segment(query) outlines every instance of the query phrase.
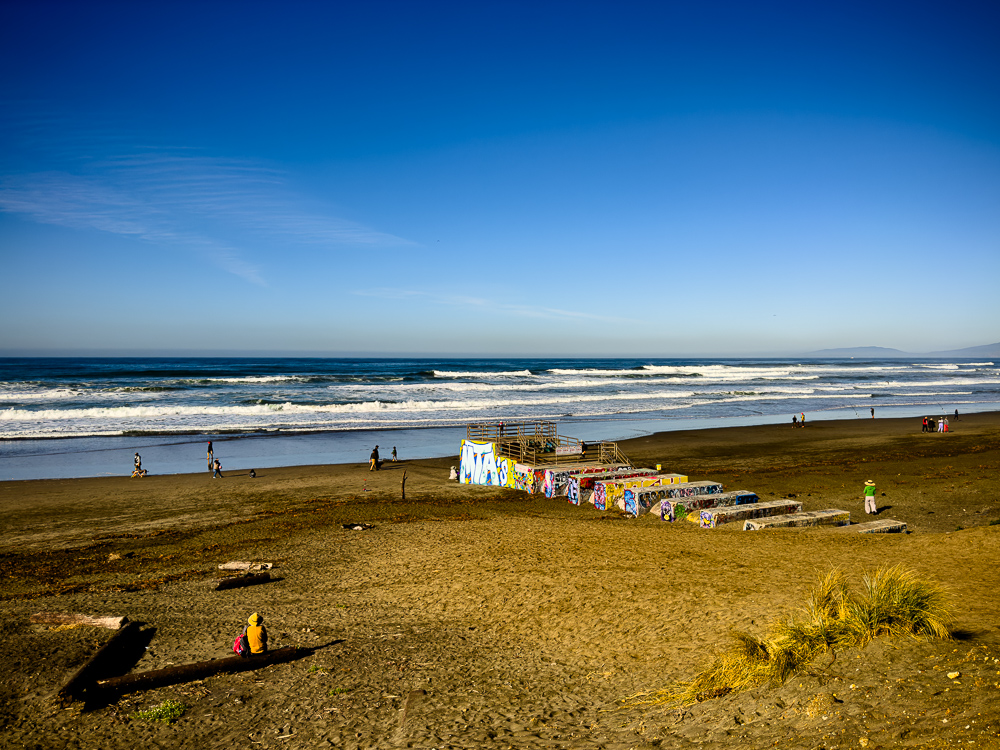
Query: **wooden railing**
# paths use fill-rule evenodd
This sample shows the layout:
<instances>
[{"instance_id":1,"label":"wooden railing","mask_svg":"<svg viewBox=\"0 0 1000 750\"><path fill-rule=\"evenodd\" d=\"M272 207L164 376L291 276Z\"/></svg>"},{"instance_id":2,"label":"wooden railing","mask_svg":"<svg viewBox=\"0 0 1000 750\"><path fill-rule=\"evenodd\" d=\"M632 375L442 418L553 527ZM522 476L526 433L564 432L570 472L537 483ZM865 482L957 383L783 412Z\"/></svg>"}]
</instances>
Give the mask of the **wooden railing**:
<instances>
[{"instance_id":1,"label":"wooden railing","mask_svg":"<svg viewBox=\"0 0 1000 750\"><path fill-rule=\"evenodd\" d=\"M493 422L467 425L467 439L476 441L496 443L499 454L517 462L530 465L555 464L632 465L614 442L603 441L591 442L557 434L555 422Z\"/></svg>"},{"instance_id":2,"label":"wooden railing","mask_svg":"<svg viewBox=\"0 0 1000 750\"><path fill-rule=\"evenodd\" d=\"M505 440L531 439L538 440L557 439L557 431L555 422L499 422L467 424L467 439L485 442L499 442Z\"/></svg>"}]
</instances>

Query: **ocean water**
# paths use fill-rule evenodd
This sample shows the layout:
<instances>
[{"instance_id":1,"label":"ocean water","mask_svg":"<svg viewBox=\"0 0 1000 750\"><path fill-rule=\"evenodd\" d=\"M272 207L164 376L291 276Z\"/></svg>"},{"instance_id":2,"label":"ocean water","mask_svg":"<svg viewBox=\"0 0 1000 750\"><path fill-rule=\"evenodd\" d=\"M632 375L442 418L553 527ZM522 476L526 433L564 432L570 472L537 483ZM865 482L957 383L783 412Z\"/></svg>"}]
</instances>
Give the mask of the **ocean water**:
<instances>
[{"instance_id":1,"label":"ocean water","mask_svg":"<svg viewBox=\"0 0 1000 750\"><path fill-rule=\"evenodd\" d=\"M204 469L204 442L212 438L231 466L256 467L366 460L373 444L404 444L407 457L456 454L466 423L479 421L550 420L559 423L559 432L584 439L620 439L659 430L785 421L804 411L810 419L870 417L871 407L884 416L1000 409L1000 368L992 361L953 360L601 359L425 359L25 358L0 360L0 479L128 474L133 450L143 450L144 464L157 474Z\"/></svg>"}]
</instances>

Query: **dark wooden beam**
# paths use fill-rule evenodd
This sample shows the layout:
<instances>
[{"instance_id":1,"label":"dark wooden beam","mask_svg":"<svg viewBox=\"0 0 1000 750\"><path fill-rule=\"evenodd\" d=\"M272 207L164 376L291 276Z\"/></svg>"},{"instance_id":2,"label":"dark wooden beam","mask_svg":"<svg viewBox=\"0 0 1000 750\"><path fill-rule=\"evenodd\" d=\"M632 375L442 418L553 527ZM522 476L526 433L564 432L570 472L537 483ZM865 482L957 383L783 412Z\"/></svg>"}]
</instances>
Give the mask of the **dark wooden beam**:
<instances>
[{"instance_id":1,"label":"dark wooden beam","mask_svg":"<svg viewBox=\"0 0 1000 750\"><path fill-rule=\"evenodd\" d=\"M310 653L310 649L302 649L293 646L245 657L236 656L194 663L116 677L98 681L96 686L103 691L124 693L150 689L200 679L221 673L232 673L255 670L264 667L293 660L300 656Z\"/></svg>"}]
</instances>

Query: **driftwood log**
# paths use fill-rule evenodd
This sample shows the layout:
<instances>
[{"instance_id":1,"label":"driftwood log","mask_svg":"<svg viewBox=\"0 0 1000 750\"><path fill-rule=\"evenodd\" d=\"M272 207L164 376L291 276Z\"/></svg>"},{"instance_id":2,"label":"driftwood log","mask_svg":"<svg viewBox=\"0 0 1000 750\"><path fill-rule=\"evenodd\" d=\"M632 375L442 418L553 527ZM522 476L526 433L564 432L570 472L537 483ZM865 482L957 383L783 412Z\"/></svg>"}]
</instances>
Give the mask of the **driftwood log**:
<instances>
[{"instance_id":1,"label":"driftwood log","mask_svg":"<svg viewBox=\"0 0 1000 750\"><path fill-rule=\"evenodd\" d=\"M131 621L113 635L70 679L59 691L56 696L57 701L66 704L76 699L86 688L94 683L97 675L104 670L113 655L120 649L125 647L128 641L138 636L140 632L139 624Z\"/></svg>"},{"instance_id":2,"label":"driftwood log","mask_svg":"<svg viewBox=\"0 0 1000 750\"><path fill-rule=\"evenodd\" d=\"M225 578L220 581L216 587L216 591L249 586L264 583L271 580L269 572L263 572L256 574Z\"/></svg>"},{"instance_id":3,"label":"driftwood log","mask_svg":"<svg viewBox=\"0 0 1000 750\"><path fill-rule=\"evenodd\" d=\"M246 561L233 561L217 565L220 570L228 570L248 572L253 570L262 571L271 569L274 564L265 562L257 563Z\"/></svg>"},{"instance_id":4,"label":"driftwood log","mask_svg":"<svg viewBox=\"0 0 1000 750\"><path fill-rule=\"evenodd\" d=\"M267 666L293 660L299 656L309 653L309 650L292 646L261 654L244 657L237 656L194 663L116 677L98 681L97 685L100 690L117 693L124 693L150 689L200 679L220 673L231 673L255 670Z\"/></svg>"},{"instance_id":5,"label":"driftwood log","mask_svg":"<svg viewBox=\"0 0 1000 750\"><path fill-rule=\"evenodd\" d=\"M30 615L29 621L34 624L59 625L79 625L99 627L115 630L121 629L127 620L126 616L118 616L94 617L82 614L66 613L41 612Z\"/></svg>"},{"instance_id":6,"label":"driftwood log","mask_svg":"<svg viewBox=\"0 0 1000 750\"><path fill-rule=\"evenodd\" d=\"M405 490L406 474L406 470L404 470L401 481L401 499L405 501Z\"/></svg>"}]
</instances>

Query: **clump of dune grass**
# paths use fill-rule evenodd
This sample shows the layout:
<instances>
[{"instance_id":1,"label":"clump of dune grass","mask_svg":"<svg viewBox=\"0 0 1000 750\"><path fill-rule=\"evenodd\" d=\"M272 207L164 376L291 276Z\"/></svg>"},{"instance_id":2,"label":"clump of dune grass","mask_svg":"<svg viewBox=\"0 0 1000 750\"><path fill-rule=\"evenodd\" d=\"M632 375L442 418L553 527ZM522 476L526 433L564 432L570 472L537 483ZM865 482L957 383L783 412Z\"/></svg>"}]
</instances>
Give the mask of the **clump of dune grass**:
<instances>
[{"instance_id":1,"label":"clump of dune grass","mask_svg":"<svg viewBox=\"0 0 1000 750\"><path fill-rule=\"evenodd\" d=\"M950 615L943 592L936 584L921 580L912 572L898 566L878 568L862 577L860 591L851 590L842 572L835 569L823 576L798 615L772 624L763 638L735 630L731 635L729 646L717 652L712 663L692 680L650 693L643 693L624 699L632 705L686 705L768 684L778 685L822 653L832 650L863 647L875 638L911 636L950 639L951 631L947 624Z\"/></svg>"},{"instance_id":2,"label":"clump of dune grass","mask_svg":"<svg viewBox=\"0 0 1000 750\"><path fill-rule=\"evenodd\" d=\"M145 710L136 711L132 716L136 719L151 722L160 722L171 724L178 720L188 708L185 704L175 700L167 700L158 705Z\"/></svg>"}]
</instances>

